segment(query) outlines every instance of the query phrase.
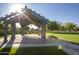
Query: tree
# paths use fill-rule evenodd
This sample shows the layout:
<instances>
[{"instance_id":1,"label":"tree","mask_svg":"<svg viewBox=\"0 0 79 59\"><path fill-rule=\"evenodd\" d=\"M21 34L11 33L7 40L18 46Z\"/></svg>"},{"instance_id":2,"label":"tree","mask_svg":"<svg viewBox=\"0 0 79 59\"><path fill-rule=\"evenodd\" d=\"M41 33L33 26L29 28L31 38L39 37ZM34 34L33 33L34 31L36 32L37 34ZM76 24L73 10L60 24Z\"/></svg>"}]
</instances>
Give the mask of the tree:
<instances>
[{"instance_id":1,"label":"tree","mask_svg":"<svg viewBox=\"0 0 79 59\"><path fill-rule=\"evenodd\" d=\"M77 26L73 29L75 29L75 31L79 31L79 26Z\"/></svg>"},{"instance_id":2,"label":"tree","mask_svg":"<svg viewBox=\"0 0 79 59\"><path fill-rule=\"evenodd\" d=\"M56 21L49 21L49 23L47 25L48 30L52 30L51 31L55 30L59 30L59 26L60 24Z\"/></svg>"},{"instance_id":3,"label":"tree","mask_svg":"<svg viewBox=\"0 0 79 59\"><path fill-rule=\"evenodd\" d=\"M69 23L65 23L64 26L66 29L66 30L70 32L75 30L76 24L75 24L71 22L67 22Z\"/></svg>"},{"instance_id":4,"label":"tree","mask_svg":"<svg viewBox=\"0 0 79 59\"><path fill-rule=\"evenodd\" d=\"M59 27L59 30L62 31L66 31L66 29L62 23Z\"/></svg>"}]
</instances>

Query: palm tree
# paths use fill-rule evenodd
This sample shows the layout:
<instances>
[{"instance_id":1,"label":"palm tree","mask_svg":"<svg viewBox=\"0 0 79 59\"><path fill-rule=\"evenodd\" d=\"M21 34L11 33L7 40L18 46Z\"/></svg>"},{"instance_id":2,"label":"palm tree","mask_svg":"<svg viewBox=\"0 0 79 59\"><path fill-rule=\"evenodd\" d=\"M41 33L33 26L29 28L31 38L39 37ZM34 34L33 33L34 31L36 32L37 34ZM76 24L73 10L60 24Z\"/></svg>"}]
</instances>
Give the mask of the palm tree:
<instances>
[{"instance_id":1,"label":"palm tree","mask_svg":"<svg viewBox=\"0 0 79 59\"><path fill-rule=\"evenodd\" d=\"M75 30L74 29L76 26L77 25L71 22L67 22L69 23L65 23L64 26L66 29L67 30L70 32Z\"/></svg>"}]
</instances>

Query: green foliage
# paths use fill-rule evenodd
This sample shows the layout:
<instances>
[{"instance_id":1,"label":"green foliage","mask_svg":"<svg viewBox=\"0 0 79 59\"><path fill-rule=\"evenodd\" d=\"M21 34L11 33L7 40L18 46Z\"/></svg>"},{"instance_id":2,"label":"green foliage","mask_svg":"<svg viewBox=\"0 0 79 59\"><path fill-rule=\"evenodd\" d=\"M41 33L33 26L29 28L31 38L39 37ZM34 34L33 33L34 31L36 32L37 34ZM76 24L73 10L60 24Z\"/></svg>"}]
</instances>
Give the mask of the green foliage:
<instances>
[{"instance_id":1,"label":"green foliage","mask_svg":"<svg viewBox=\"0 0 79 59\"><path fill-rule=\"evenodd\" d=\"M69 32L70 30L70 32L75 30L76 24L69 22L67 23L65 23L64 26Z\"/></svg>"},{"instance_id":2,"label":"green foliage","mask_svg":"<svg viewBox=\"0 0 79 59\"><path fill-rule=\"evenodd\" d=\"M66 31L66 27L65 29L64 25L60 25L59 27L59 31Z\"/></svg>"},{"instance_id":3,"label":"green foliage","mask_svg":"<svg viewBox=\"0 0 79 59\"><path fill-rule=\"evenodd\" d=\"M59 30L59 26L60 24L56 21L49 21L48 25L47 23L47 28L52 31L53 30Z\"/></svg>"},{"instance_id":4,"label":"green foliage","mask_svg":"<svg viewBox=\"0 0 79 59\"><path fill-rule=\"evenodd\" d=\"M79 31L79 27L77 26L78 25L71 22L68 22L63 24L56 21L49 21L49 24L48 22L47 27L48 31L63 31L70 32L75 31Z\"/></svg>"}]
</instances>

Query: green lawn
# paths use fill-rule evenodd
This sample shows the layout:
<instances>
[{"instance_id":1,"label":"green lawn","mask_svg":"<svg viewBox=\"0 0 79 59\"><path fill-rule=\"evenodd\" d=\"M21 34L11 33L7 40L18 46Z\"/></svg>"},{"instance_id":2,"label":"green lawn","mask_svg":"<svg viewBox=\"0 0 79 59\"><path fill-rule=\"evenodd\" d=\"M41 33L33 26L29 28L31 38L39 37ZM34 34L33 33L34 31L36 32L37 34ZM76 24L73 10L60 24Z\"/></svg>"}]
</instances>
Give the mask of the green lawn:
<instances>
[{"instance_id":1,"label":"green lawn","mask_svg":"<svg viewBox=\"0 0 79 59\"><path fill-rule=\"evenodd\" d=\"M49 36L53 35L59 38L60 39L72 42L77 43L79 44L79 34L61 34L51 33L47 33L47 36Z\"/></svg>"},{"instance_id":2,"label":"green lawn","mask_svg":"<svg viewBox=\"0 0 79 59\"><path fill-rule=\"evenodd\" d=\"M0 52L8 52L8 54L21 55L67 55L67 53L63 51L63 50L58 48L57 46L52 46L54 47L51 46L49 47L19 47L18 49L16 48L5 48L0 51ZM3 54L4 54L5 53L3 53Z\"/></svg>"}]
</instances>

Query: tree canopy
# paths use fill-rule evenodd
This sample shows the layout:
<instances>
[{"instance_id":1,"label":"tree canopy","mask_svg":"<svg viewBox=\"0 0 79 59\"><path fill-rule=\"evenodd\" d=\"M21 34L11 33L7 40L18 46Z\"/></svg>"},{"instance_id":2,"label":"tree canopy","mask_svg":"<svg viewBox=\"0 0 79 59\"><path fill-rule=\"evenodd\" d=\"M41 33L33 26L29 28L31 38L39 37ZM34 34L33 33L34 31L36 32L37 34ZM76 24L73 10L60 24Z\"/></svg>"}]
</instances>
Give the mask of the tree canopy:
<instances>
[{"instance_id":1,"label":"tree canopy","mask_svg":"<svg viewBox=\"0 0 79 59\"><path fill-rule=\"evenodd\" d=\"M48 30L55 31L69 31L67 32L75 31L79 31L79 26L76 24L71 22L63 23L65 24L61 23L60 23L56 21L51 20L53 21L49 21L48 25L47 26Z\"/></svg>"}]
</instances>

